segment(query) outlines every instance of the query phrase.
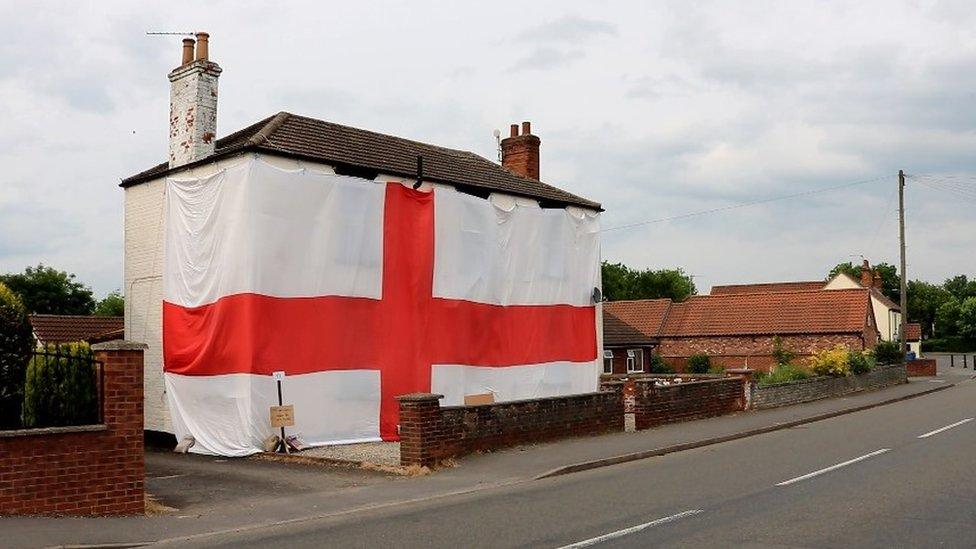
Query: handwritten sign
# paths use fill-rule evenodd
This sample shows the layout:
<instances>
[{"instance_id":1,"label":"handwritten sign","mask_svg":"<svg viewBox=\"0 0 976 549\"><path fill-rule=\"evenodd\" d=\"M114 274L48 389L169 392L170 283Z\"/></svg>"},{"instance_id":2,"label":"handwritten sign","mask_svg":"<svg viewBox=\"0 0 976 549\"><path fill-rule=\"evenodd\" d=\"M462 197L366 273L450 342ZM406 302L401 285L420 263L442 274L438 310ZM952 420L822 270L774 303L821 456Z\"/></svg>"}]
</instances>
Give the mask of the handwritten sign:
<instances>
[{"instance_id":1,"label":"handwritten sign","mask_svg":"<svg viewBox=\"0 0 976 549\"><path fill-rule=\"evenodd\" d=\"M270 406L270 420L272 428L289 427L294 426L294 405L283 405L281 406Z\"/></svg>"},{"instance_id":2,"label":"handwritten sign","mask_svg":"<svg viewBox=\"0 0 976 549\"><path fill-rule=\"evenodd\" d=\"M283 371L273 371L272 376L274 381L282 381L285 377L285 372Z\"/></svg>"}]
</instances>

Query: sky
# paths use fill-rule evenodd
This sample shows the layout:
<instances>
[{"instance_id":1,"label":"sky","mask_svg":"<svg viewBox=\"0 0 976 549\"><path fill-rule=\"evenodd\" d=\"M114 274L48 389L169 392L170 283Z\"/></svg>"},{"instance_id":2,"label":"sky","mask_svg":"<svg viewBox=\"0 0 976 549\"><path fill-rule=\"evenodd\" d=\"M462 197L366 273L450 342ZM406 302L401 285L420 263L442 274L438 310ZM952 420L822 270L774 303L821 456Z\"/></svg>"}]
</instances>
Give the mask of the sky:
<instances>
[{"instance_id":1,"label":"sky","mask_svg":"<svg viewBox=\"0 0 976 549\"><path fill-rule=\"evenodd\" d=\"M819 279L838 261L898 262L896 172L906 170L908 276L937 282L959 273L976 275L976 11L968 1L850 2L444 2L29 2L0 1L0 272L18 272L39 262L75 273L100 296L122 287L122 179L166 159L169 71L180 62L180 36L146 36L146 31L209 31L211 59L221 64L218 134L223 135L277 112L286 111L496 157L494 130L528 119L541 141L541 179L604 205L602 258L637 268L684 268L703 294L714 284ZM618 227L716 209L721 211L623 228ZM735 206L800 193L812 194L742 207Z\"/></svg>"}]
</instances>

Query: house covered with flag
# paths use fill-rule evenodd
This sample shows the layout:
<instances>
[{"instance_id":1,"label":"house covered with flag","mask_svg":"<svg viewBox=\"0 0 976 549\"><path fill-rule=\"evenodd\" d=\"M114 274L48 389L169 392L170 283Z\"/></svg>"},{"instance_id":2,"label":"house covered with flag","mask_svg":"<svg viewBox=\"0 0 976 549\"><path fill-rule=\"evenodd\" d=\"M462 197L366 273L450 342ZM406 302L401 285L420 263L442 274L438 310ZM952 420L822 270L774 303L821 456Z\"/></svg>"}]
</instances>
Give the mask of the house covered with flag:
<instances>
[{"instance_id":1,"label":"house covered with flag","mask_svg":"<svg viewBox=\"0 0 976 549\"><path fill-rule=\"evenodd\" d=\"M149 345L145 362L145 428L196 439L191 451L230 456L251 454L270 433L269 407L278 403L273 372L284 372L283 401L295 405L295 431L314 444L398 439L397 395L419 392L443 393L445 406L463 404L465 396L490 394L495 402L597 391L600 363L600 325L596 303L600 284L599 205L539 180L539 139L526 121L501 141L502 165L470 153L281 112L217 140L216 133L217 81L222 69L209 59L209 36L184 39L182 64L171 72L169 161L125 179L125 334Z\"/></svg>"}]
</instances>

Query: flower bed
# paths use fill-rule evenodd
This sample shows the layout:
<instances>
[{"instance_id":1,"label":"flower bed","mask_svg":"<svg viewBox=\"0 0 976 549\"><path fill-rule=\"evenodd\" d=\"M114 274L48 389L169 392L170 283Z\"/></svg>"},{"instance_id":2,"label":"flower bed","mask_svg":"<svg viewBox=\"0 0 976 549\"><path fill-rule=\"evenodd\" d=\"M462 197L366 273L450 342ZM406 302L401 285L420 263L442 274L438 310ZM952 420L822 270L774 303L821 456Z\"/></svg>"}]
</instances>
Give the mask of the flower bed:
<instances>
[{"instance_id":1,"label":"flower bed","mask_svg":"<svg viewBox=\"0 0 976 549\"><path fill-rule=\"evenodd\" d=\"M755 409L779 407L839 396L861 391L878 389L907 382L907 371L904 363L895 365L879 366L864 374L841 377L815 377L804 380L767 385L752 384L751 407Z\"/></svg>"}]
</instances>

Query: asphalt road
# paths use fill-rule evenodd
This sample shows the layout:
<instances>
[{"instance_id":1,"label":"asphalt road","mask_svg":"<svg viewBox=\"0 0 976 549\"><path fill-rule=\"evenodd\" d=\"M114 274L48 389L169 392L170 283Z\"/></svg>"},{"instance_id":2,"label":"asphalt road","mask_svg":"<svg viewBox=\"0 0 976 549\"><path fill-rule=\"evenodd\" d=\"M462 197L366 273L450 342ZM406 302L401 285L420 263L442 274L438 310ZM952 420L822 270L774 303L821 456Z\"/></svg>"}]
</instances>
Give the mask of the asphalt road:
<instances>
[{"instance_id":1,"label":"asphalt road","mask_svg":"<svg viewBox=\"0 0 976 549\"><path fill-rule=\"evenodd\" d=\"M572 544L617 547L976 547L976 421L965 421L976 416L976 382L965 382L947 391L791 429L684 452L526 484L428 500L381 509L260 529L178 541L179 546L238 547L288 546L293 547L562 547Z\"/></svg>"}]
</instances>

